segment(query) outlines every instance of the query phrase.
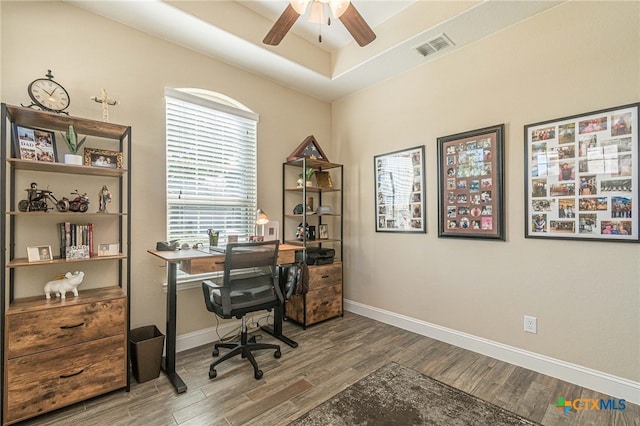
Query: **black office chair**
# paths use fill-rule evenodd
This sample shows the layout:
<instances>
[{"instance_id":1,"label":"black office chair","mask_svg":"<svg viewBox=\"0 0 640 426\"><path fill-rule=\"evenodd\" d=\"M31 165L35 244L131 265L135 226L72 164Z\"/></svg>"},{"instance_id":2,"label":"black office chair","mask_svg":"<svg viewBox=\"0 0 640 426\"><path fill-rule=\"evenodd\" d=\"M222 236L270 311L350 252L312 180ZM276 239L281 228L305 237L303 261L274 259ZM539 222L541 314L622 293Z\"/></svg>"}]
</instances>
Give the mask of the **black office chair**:
<instances>
[{"instance_id":1,"label":"black office chair","mask_svg":"<svg viewBox=\"0 0 640 426\"><path fill-rule=\"evenodd\" d=\"M241 243L227 244L225 254L223 283L219 285L209 280L203 281L202 287L207 310L225 319L235 317L242 320L240 342L230 343L215 343L212 356L219 356L219 348L233 349L210 365L209 378L215 378L217 374L215 367L219 364L239 354L251 363L254 369L254 378L259 379L263 376L263 372L259 369L252 351L264 349L275 349L274 358L280 358L281 354L280 346L275 344L256 343L254 338L248 339L246 314L252 312L273 309L283 303L283 298L278 281L277 261L279 241L267 241L263 242Z\"/></svg>"}]
</instances>

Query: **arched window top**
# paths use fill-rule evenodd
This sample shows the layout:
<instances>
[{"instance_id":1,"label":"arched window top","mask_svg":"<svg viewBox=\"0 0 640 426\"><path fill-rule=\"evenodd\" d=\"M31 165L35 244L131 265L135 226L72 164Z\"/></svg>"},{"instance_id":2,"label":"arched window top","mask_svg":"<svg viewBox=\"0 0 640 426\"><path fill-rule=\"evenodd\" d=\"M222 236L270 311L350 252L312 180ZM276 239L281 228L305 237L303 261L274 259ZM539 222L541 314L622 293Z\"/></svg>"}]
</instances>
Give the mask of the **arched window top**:
<instances>
[{"instance_id":1,"label":"arched window top","mask_svg":"<svg viewBox=\"0 0 640 426\"><path fill-rule=\"evenodd\" d=\"M250 108L238 101L224 94L205 89L195 88L177 88L173 90L175 90L205 99L214 102L235 108L242 110L247 112L254 113Z\"/></svg>"}]
</instances>

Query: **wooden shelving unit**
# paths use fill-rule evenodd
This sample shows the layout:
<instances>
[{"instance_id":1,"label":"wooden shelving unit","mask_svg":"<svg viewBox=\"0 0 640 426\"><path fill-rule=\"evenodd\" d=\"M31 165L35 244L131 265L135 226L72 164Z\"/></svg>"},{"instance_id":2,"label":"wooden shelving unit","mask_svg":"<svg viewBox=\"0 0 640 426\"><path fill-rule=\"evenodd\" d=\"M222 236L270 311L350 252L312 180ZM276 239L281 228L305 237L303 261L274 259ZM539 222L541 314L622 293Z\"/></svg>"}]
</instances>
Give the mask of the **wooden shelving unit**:
<instances>
[{"instance_id":1,"label":"wooden shelving unit","mask_svg":"<svg viewBox=\"0 0 640 426\"><path fill-rule=\"evenodd\" d=\"M129 176L131 161L131 127L2 104L0 176L3 195L0 199L0 227L5 238L0 239L1 269L0 302L1 306L0 327L5 335L0 349L3 402L0 413L3 425L15 423L117 389L129 389L129 356L128 351L131 285L130 278L131 183ZM53 223L52 218L57 222L96 221L116 222L110 240L118 243L121 251L118 255L98 256L82 259L63 259L56 257L49 261L29 262L24 253L16 251L16 240L25 233L25 228L46 229ZM104 178L111 188L117 186L117 200L110 213L41 211L27 212L19 211L17 199L24 194L16 182L21 179L45 178L48 174ZM12 135L15 125L51 131L66 131L71 124L77 133L88 137L85 146L101 149L105 146L118 146L125 162L122 168L106 168L17 159ZM31 279L32 274L45 267L57 271L104 264L115 261L113 285L83 289L81 284L78 297L68 292L66 298L45 299L42 289L44 283ZM16 285L35 295L15 297ZM48 242L54 253L61 241L57 239ZM72 192L76 187L64 189Z\"/></svg>"},{"instance_id":2,"label":"wooden shelving unit","mask_svg":"<svg viewBox=\"0 0 640 426\"><path fill-rule=\"evenodd\" d=\"M335 250L334 264L309 265L309 292L303 295L293 295L285 304L285 316L305 327L343 314L343 272L342 268L343 246L343 196L343 165L307 158L302 158L283 163L283 198L282 239L284 243L298 245L306 250L329 248ZM330 173L333 187L320 187L312 178L310 186L303 170L311 167L314 171ZM331 214L318 214L308 211L306 199L310 196L314 196L314 211L321 205L330 205L333 210ZM309 239L303 231L301 238L296 236L298 226L305 223L316 228L315 238ZM325 224L329 226L328 238L319 238L319 226ZM293 209L298 203L303 205L302 213L293 213ZM298 186L296 182L299 174L303 176L302 185Z\"/></svg>"}]
</instances>

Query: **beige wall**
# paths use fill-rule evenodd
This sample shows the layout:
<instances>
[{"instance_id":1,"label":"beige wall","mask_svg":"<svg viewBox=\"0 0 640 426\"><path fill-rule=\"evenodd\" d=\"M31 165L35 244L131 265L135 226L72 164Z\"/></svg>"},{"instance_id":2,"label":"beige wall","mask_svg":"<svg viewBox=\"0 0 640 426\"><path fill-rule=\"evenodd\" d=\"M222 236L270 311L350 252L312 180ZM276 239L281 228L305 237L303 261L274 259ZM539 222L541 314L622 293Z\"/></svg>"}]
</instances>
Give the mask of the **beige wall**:
<instances>
[{"instance_id":1,"label":"beige wall","mask_svg":"<svg viewBox=\"0 0 640 426\"><path fill-rule=\"evenodd\" d=\"M281 163L307 135L313 134L330 156L330 105L243 71L61 2L13 2L1 1L0 6L2 15L1 76L2 102L15 105L29 102L26 88L33 79L43 77L49 68L53 70L54 77L71 93L71 115L102 120L102 109L89 98L99 94L103 86L121 105L111 108L110 121L132 126L133 155L132 180L132 234L132 327L154 323L163 331L165 326L165 297L161 284L166 279L163 263L153 259L145 250L155 247L155 242L166 238L165 215L165 156L164 87L196 87L216 91L236 99L260 115L258 130L258 205L273 218L279 218L281 210ZM216 323L204 307L201 289L180 291L178 303L178 335L210 327ZM47 25L46 35L26 23L33 22L33 16L42 16L56 25ZM19 292L41 292L44 282L18 288ZM80 184L80 192L97 193L94 187Z\"/></svg>"},{"instance_id":2,"label":"beige wall","mask_svg":"<svg viewBox=\"0 0 640 426\"><path fill-rule=\"evenodd\" d=\"M524 154L523 125L640 101L639 34L639 2L570 2L423 66L333 103L333 140L346 173L345 298L486 339L633 380L640 381L640 246L634 244L528 239L524 239ZM507 242L438 238L436 138L502 123L506 126L505 190ZM373 155L424 144L426 148L427 235L376 234L374 220ZM538 335L523 333L524 314L538 317Z\"/></svg>"},{"instance_id":3,"label":"beige wall","mask_svg":"<svg viewBox=\"0 0 640 426\"><path fill-rule=\"evenodd\" d=\"M269 215L279 216L281 162L307 134L314 134L331 160L345 163L346 196L345 235L346 240L345 295L348 299L484 338L636 381L640 381L640 246L631 244L523 239L523 126L529 123L639 101L639 3L571 2L435 61L329 105L251 74L59 2L4 2L0 3L2 24L0 82L3 103L18 104L27 102L26 86L49 68L71 94L71 114L100 120L101 107L89 99L104 87L122 104L112 109L111 121L133 126L133 270L132 326L155 323L164 330L164 267L145 252L164 236L164 114L163 91L165 87L199 87L225 93L259 113L259 204ZM436 137L501 123L506 125L506 188L507 242L437 239ZM378 234L374 232L373 155L422 144L427 148L427 235ZM198 288L179 292L178 333L183 334L212 326L212 319L203 306ZM25 25L36 14L64 24L52 26L46 39ZM538 335L522 332L523 314L538 316Z\"/></svg>"}]
</instances>

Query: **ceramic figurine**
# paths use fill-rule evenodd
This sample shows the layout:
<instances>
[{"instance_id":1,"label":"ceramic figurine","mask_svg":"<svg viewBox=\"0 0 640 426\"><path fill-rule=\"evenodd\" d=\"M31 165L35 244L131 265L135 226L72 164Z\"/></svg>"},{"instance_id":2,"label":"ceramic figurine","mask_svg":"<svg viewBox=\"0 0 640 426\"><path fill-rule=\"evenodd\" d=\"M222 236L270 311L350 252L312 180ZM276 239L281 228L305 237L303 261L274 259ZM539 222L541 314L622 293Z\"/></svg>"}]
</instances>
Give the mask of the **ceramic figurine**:
<instances>
[{"instance_id":1,"label":"ceramic figurine","mask_svg":"<svg viewBox=\"0 0 640 426\"><path fill-rule=\"evenodd\" d=\"M99 213L108 213L107 208L107 203L110 203L112 198L111 194L106 185L103 185L103 186L99 193Z\"/></svg>"},{"instance_id":2,"label":"ceramic figurine","mask_svg":"<svg viewBox=\"0 0 640 426\"><path fill-rule=\"evenodd\" d=\"M83 281L84 276L84 272L75 271L74 273L68 272L64 275L64 278L50 281L45 285L44 290L46 299L51 299L51 293L55 293L56 297L60 297L61 299L65 299L65 292L73 292L75 298L78 296L77 286Z\"/></svg>"}]
</instances>

